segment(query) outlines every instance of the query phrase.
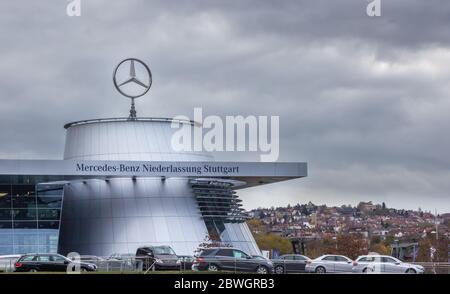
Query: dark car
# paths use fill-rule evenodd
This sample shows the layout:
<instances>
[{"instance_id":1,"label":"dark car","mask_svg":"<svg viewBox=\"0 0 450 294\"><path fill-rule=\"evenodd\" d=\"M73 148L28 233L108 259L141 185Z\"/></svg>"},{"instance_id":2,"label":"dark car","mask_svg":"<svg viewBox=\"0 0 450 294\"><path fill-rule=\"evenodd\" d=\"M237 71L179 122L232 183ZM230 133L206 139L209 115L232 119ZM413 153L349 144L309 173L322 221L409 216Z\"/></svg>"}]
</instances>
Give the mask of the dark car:
<instances>
[{"instance_id":1,"label":"dark car","mask_svg":"<svg viewBox=\"0 0 450 294\"><path fill-rule=\"evenodd\" d=\"M273 273L273 266L272 262L266 259L251 256L238 249L230 248L209 248L202 250L194 262L192 269L199 271L218 271L249 272L254 272L264 274Z\"/></svg>"},{"instance_id":2,"label":"dark car","mask_svg":"<svg viewBox=\"0 0 450 294\"><path fill-rule=\"evenodd\" d=\"M181 262L178 257L170 246L147 246L138 248L136 252L136 261L141 261L143 264L142 269L145 271L150 268L157 270L180 270Z\"/></svg>"},{"instance_id":3,"label":"dark car","mask_svg":"<svg viewBox=\"0 0 450 294\"><path fill-rule=\"evenodd\" d=\"M82 262L77 263L61 255L57 254L27 254L20 257L14 265L15 269L15 272L36 272L40 271L49 272L66 272L69 264L71 263L79 266L80 271L96 271L97 267L95 264Z\"/></svg>"},{"instance_id":4,"label":"dark car","mask_svg":"<svg viewBox=\"0 0 450 294\"><path fill-rule=\"evenodd\" d=\"M303 255L293 254L285 254L287 255L282 255L277 259L273 259L272 261L274 265L274 269L275 273L279 274L288 273L296 273L305 272L305 267L307 263L307 261L311 259Z\"/></svg>"}]
</instances>

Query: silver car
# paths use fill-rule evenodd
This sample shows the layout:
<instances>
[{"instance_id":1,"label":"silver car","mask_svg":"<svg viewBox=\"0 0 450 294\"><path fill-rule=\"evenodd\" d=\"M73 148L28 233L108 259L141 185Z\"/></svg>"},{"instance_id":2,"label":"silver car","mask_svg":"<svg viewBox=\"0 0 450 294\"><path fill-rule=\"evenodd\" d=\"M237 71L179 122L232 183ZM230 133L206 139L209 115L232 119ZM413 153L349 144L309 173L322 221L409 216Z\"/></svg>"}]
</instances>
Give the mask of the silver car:
<instances>
[{"instance_id":1,"label":"silver car","mask_svg":"<svg viewBox=\"0 0 450 294\"><path fill-rule=\"evenodd\" d=\"M398 259L391 256L381 255L365 255L363 256L359 256L355 261L352 271L358 273L424 273L424 269L423 266L402 262Z\"/></svg>"},{"instance_id":2,"label":"silver car","mask_svg":"<svg viewBox=\"0 0 450 294\"><path fill-rule=\"evenodd\" d=\"M350 272L352 272L353 262L350 258L340 255L323 255L313 260L307 261L305 269L306 272L325 273Z\"/></svg>"}]
</instances>

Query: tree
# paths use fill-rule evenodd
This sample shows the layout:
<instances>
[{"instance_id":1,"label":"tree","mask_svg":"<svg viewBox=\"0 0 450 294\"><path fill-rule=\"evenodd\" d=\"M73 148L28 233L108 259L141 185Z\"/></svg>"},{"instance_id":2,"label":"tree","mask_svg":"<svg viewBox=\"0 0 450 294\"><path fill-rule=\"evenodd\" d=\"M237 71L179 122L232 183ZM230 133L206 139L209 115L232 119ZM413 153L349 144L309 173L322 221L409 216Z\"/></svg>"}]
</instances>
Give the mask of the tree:
<instances>
[{"instance_id":1,"label":"tree","mask_svg":"<svg viewBox=\"0 0 450 294\"><path fill-rule=\"evenodd\" d=\"M266 232L265 231L265 227L262 221L258 219L251 219L247 221L247 224L249 228L253 235L254 235Z\"/></svg>"},{"instance_id":2,"label":"tree","mask_svg":"<svg viewBox=\"0 0 450 294\"><path fill-rule=\"evenodd\" d=\"M387 235L385 238L384 242L383 242L386 246L391 244L394 243L395 239L396 238L392 235Z\"/></svg>"},{"instance_id":3,"label":"tree","mask_svg":"<svg viewBox=\"0 0 450 294\"><path fill-rule=\"evenodd\" d=\"M422 262L431 262L430 249L432 247L436 249L434 256L434 262L447 262L448 258L448 240L441 238L437 240L433 237L429 237L422 239L419 243L419 250L417 258L417 261Z\"/></svg>"},{"instance_id":4,"label":"tree","mask_svg":"<svg viewBox=\"0 0 450 294\"><path fill-rule=\"evenodd\" d=\"M381 255L390 255L391 253L391 248L390 246L383 243L376 243L372 245L371 244L370 250L371 252L375 252Z\"/></svg>"},{"instance_id":5,"label":"tree","mask_svg":"<svg viewBox=\"0 0 450 294\"><path fill-rule=\"evenodd\" d=\"M293 252L293 248L291 243L289 239L272 233L268 233L270 234L256 234L255 236L255 240L261 250L268 250L277 249L282 254L288 254Z\"/></svg>"},{"instance_id":6,"label":"tree","mask_svg":"<svg viewBox=\"0 0 450 294\"><path fill-rule=\"evenodd\" d=\"M367 253L368 249L367 241L361 237L348 234L342 234L337 236L336 243L336 249L337 253L343 255L347 256L352 259L356 259L358 256L363 255Z\"/></svg>"},{"instance_id":7,"label":"tree","mask_svg":"<svg viewBox=\"0 0 450 294\"><path fill-rule=\"evenodd\" d=\"M377 235L371 237L371 242L370 240L371 245L375 245L376 244L381 243L381 237Z\"/></svg>"}]
</instances>

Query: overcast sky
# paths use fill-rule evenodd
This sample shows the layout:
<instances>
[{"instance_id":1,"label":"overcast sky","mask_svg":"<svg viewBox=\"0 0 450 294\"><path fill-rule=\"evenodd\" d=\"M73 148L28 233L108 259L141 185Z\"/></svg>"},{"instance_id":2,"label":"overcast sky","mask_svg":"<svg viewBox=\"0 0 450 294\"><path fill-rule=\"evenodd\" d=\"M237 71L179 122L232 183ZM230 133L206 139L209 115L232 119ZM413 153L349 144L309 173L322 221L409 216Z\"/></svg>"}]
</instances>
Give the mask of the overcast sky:
<instances>
[{"instance_id":1,"label":"overcast sky","mask_svg":"<svg viewBox=\"0 0 450 294\"><path fill-rule=\"evenodd\" d=\"M385 202L390 207L450 212L450 98L450 0L382 0L382 16L373 18L366 16L367 0L248 1L244 0L211 1L81 0L81 17L68 17L66 13L67 0L12 1L0 0L0 158L36 158L61 159L64 146L64 123L84 119L128 115L129 101L118 94L112 84L112 70L119 61L127 57L137 57L148 63L153 73L153 85L148 96L137 101L138 115L170 117L181 114L193 117L193 107L200 106L206 114L224 115L280 115L280 161L308 161L309 178L239 191L246 208L311 202L330 205L355 204L361 201ZM254 154L240 154L233 159L255 160ZM218 154L217 159L227 160L230 156Z\"/></svg>"}]
</instances>

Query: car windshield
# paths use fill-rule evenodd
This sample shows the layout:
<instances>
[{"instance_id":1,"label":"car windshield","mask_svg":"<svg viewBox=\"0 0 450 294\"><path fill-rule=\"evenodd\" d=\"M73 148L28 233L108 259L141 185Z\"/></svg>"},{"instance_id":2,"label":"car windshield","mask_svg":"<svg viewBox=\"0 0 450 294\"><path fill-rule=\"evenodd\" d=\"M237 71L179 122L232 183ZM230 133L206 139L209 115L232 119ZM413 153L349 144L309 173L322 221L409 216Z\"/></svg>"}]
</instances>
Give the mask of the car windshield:
<instances>
[{"instance_id":1,"label":"car windshield","mask_svg":"<svg viewBox=\"0 0 450 294\"><path fill-rule=\"evenodd\" d=\"M154 249L154 253L157 255L176 255L172 248L168 247L155 247Z\"/></svg>"}]
</instances>

